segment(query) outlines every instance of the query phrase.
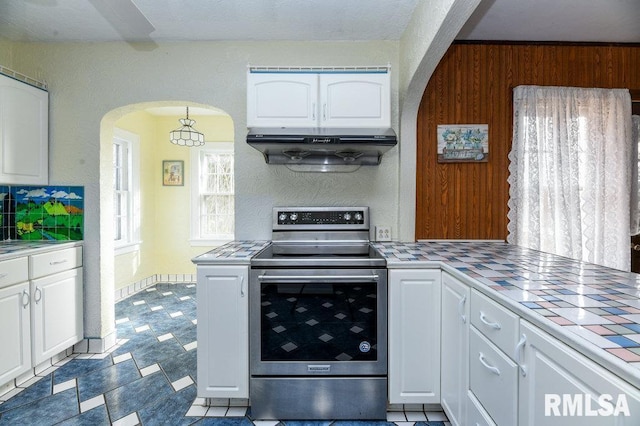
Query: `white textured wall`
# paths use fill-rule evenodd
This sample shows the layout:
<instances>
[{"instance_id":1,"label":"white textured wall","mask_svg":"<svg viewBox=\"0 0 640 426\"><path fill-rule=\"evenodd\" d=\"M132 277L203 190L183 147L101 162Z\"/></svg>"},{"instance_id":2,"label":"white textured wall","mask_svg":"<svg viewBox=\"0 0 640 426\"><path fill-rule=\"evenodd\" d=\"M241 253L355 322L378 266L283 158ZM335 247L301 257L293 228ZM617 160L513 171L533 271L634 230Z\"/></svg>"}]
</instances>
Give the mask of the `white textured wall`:
<instances>
[{"instance_id":1,"label":"white textured wall","mask_svg":"<svg viewBox=\"0 0 640 426\"><path fill-rule=\"evenodd\" d=\"M371 207L372 224L391 225L394 237L412 241L415 213L415 138L417 109L428 79L460 27L480 0L420 0L411 24L401 42L251 42L165 43L150 52L137 51L122 43L0 44L0 59L18 71L48 81L50 93L50 179L52 184L85 185L85 337L104 337L114 330L113 293L114 269L112 219L112 199L109 191L112 169L109 151L101 154L100 139L111 141L113 124L124 115L139 109L128 105L159 101L187 101L217 107L227 112L233 118L236 141L236 238L241 239L269 239L271 207L278 205L367 205ZM384 65L388 63L392 66L392 125L400 134L400 144L384 156L381 166L361 169L351 174L304 174L292 172L282 166L267 166L259 153L243 142L246 131L246 65Z\"/></svg>"},{"instance_id":2,"label":"white textured wall","mask_svg":"<svg viewBox=\"0 0 640 426\"><path fill-rule=\"evenodd\" d=\"M398 167L397 147L386 155L381 166L364 169L352 174L297 174L283 167L266 165L261 155L244 142L246 131L246 65L383 65L390 63L392 67L392 98L393 124L397 129L398 105L398 42L262 43L221 42L217 43L167 43L150 52L136 51L123 43L16 44L12 46L12 65L17 71L47 79L50 92L50 183L85 185L86 204L85 237L85 328L87 337L103 337L114 329L113 298L114 275L111 194L100 188L108 188L112 175L110 153L104 152L101 162L100 139L111 140L109 129L118 118L137 109L123 106L154 101L189 101L216 107L228 112L234 121L236 140L236 210L237 238L269 238L271 207L284 204L325 205L362 204L371 206L373 223L386 223L397 229ZM106 131L100 133L102 118Z\"/></svg>"}]
</instances>

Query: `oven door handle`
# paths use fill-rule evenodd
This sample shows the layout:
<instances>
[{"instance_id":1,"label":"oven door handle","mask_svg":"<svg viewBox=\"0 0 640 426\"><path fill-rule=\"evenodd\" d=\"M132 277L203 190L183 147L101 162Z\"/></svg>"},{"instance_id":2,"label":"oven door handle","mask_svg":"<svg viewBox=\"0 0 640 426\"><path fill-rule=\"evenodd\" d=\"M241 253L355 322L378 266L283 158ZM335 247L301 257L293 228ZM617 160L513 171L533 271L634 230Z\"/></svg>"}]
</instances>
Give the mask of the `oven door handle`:
<instances>
[{"instance_id":1,"label":"oven door handle","mask_svg":"<svg viewBox=\"0 0 640 426\"><path fill-rule=\"evenodd\" d=\"M327 282L351 282L355 281L359 282L366 281L371 281L376 282L380 279L378 274L372 274L370 275L312 275L314 276L306 275L258 275L258 280L262 282L287 282L291 281L300 282L320 282L318 281Z\"/></svg>"}]
</instances>

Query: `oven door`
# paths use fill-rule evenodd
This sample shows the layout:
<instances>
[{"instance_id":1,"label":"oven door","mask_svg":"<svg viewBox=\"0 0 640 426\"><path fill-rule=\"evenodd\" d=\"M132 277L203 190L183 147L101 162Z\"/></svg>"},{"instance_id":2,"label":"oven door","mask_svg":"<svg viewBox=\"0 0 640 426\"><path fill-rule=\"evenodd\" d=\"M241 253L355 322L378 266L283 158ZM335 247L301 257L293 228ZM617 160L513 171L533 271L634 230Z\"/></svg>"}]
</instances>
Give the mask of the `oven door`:
<instances>
[{"instance_id":1,"label":"oven door","mask_svg":"<svg viewBox=\"0 0 640 426\"><path fill-rule=\"evenodd\" d=\"M252 269L250 281L250 370L252 376L368 375L387 375L387 269L346 269Z\"/></svg>"}]
</instances>

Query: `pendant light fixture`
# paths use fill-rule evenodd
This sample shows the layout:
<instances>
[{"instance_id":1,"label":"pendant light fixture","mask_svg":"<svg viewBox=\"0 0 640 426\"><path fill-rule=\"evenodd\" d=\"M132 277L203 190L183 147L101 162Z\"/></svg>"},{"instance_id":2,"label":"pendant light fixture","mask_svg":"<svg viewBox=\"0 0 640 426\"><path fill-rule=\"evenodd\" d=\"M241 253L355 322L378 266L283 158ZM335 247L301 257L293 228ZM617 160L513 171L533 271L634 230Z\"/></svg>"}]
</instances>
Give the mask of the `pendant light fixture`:
<instances>
[{"instance_id":1,"label":"pendant light fixture","mask_svg":"<svg viewBox=\"0 0 640 426\"><path fill-rule=\"evenodd\" d=\"M170 139L171 143L181 146L195 147L204 145L204 135L193 128L195 121L189 119L189 108L187 105L186 110L186 117L179 120L183 127L170 132Z\"/></svg>"}]
</instances>

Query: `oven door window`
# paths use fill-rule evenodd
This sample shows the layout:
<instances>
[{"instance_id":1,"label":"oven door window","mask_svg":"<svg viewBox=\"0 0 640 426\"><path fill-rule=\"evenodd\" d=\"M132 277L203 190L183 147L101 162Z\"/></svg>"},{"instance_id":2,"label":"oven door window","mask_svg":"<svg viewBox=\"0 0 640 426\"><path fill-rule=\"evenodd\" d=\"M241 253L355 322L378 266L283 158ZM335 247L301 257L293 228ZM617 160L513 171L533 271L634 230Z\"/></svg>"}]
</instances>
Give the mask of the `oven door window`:
<instances>
[{"instance_id":1,"label":"oven door window","mask_svg":"<svg viewBox=\"0 0 640 426\"><path fill-rule=\"evenodd\" d=\"M261 357L263 361L377 361L377 286L376 282L350 283L261 283Z\"/></svg>"}]
</instances>

